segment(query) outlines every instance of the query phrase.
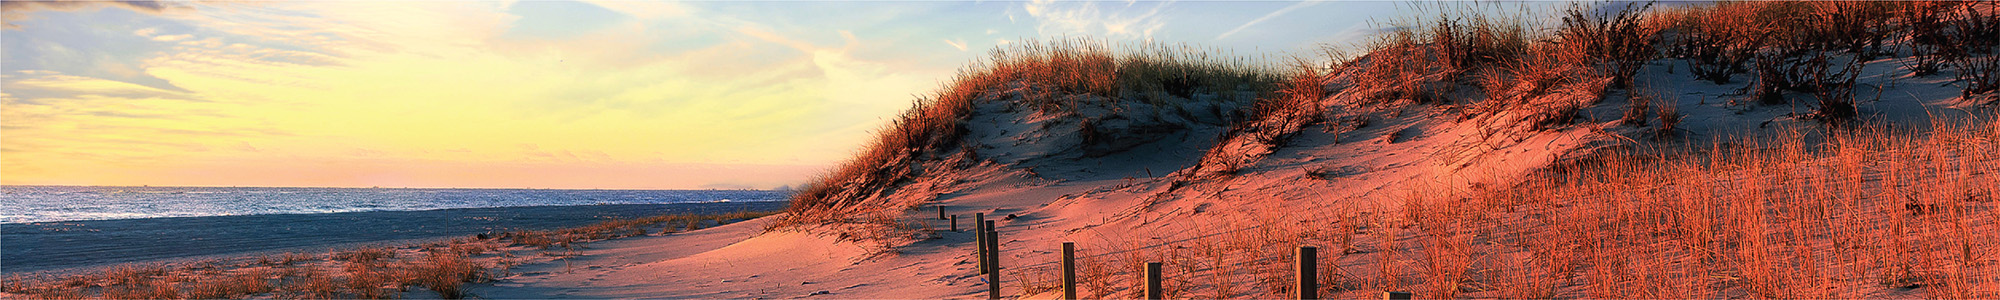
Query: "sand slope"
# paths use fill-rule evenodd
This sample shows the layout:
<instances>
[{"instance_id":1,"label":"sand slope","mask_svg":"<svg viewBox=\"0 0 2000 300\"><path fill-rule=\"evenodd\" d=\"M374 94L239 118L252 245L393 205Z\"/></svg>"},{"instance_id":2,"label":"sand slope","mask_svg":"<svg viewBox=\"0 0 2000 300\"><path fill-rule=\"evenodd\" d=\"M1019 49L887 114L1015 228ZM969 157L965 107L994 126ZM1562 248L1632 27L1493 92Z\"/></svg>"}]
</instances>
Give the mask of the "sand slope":
<instances>
[{"instance_id":1,"label":"sand slope","mask_svg":"<svg viewBox=\"0 0 2000 300\"><path fill-rule=\"evenodd\" d=\"M1173 173L1194 165L1220 128L1181 121L1183 133L1127 146L1132 150L1106 155L1076 155L1082 148L1058 126L1063 120L997 104L983 105L970 126L981 156L993 160L961 172L933 175L891 195L942 206L968 220L975 211L993 216L1001 235L1004 294L1050 297L1046 289L1020 286L1021 274L1051 274L1062 241L1083 243L1086 258L1108 258L1181 246L1176 240L1234 234L1225 222L1289 222L1256 218L1341 213L1392 214L1401 210L1399 197L1435 188L1472 189L1495 184L1602 149L1651 139L1644 132L1618 123L1625 103L1620 96L1602 101L1590 100L1578 124L1540 131L1455 119L1448 106L1416 105L1389 110L1336 112L1334 117L1367 117L1372 124L1349 132L1325 123L1309 126L1282 146L1248 163L1234 176L1196 177ZM591 244L573 259L517 268L517 275L474 287L475 295L489 298L981 298L987 286L974 270L972 232L948 232L930 205L901 214L904 221L928 223L938 234L893 242L887 247L797 231L762 232L769 218L688 233ZM1677 61L1661 59L1641 69L1638 90L1671 102L1687 116L1677 145L1696 145L1748 135L1774 134L1818 125L1798 118L1800 107L1728 104L1748 82L1718 85L1671 73ZM1957 106L1957 91L1946 75L1909 78L1896 57L1869 63L1858 90L1864 120L1895 126L1926 127L1932 118L1992 117L1986 108ZM1356 291L1339 297L1368 297L1367 291Z\"/></svg>"}]
</instances>

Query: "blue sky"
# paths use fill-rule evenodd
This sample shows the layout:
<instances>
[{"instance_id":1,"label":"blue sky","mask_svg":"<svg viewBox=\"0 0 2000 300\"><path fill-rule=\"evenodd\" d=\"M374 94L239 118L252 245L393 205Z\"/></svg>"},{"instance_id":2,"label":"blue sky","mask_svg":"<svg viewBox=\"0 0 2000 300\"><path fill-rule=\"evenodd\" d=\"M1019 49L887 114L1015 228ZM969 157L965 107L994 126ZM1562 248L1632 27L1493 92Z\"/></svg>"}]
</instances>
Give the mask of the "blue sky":
<instances>
[{"instance_id":1,"label":"blue sky","mask_svg":"<svg viewBox=\"0 0 2000 300\"><path fill-rule=\"evenodd\" d=\"M797 184L845 158L889 118L991 48L1019 41L1085 36L1115 43L1188 43L1255 57L1310 54L1320 43L1351 44L1370 31L1369 21L1395 20L1407 4L1396 2L1172 1L1051 2L1047 1L711 1L689 2L613 1L7 2L0 79L0 184L639 188L765 188Z\"/></svg>"}]
</instances>

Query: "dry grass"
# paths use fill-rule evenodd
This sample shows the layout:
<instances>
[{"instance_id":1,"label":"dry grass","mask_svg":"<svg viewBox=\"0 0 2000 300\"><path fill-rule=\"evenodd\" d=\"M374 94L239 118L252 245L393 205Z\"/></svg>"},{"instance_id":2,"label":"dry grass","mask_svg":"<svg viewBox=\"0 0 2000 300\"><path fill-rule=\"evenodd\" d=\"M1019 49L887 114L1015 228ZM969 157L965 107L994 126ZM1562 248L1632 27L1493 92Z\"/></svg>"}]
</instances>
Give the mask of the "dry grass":
<instances>
[{"instance_id":1,"label":"dry grass","mask_svg":"<svg viewBox=\"0 0 2000 300\"><path fill-rule=\"evenodd\" d=\"M243 298L247 296L272 292L274 288L267 278L271 275L264 269L247 270L230 276L205 278L194 283L183 296L189 299L222 299Z\"/></svg>"},{"instance_id":2,"label":"dry grass","mask_svg":"<svg viewBox=\"0 0 2000 300\"><path fill-rule=\"evenodd\" d=\"M1926 76L1952 66L1967 98L2000 90L2000 59L1990 55L2000 39L2000 22L1992 17L1992 1L1750 1L1672 9L1650 15L1650 22L1674 33L1668 42L1668 54L1687 61L1688 69L1696 78L1726 85L1733 74L1750 73L1753 84L1746 90L1754 102L1767 105L1793 103L1788 95L1799 94L1812 97L1818 109L1800 117L1843 126L1857 116L1853 94L1855 80L1866 63L1884 54L1895 55L1891 48L1899 42L1911 57L1903 65L1915 75Z\"/></svg>"},{"instance_id":3,"label":"dry grass","mask_svg":"<svg viewBox=\"0 0 2000 300\"><path fill-rule=\"evenodd\" d=\"M456 299L464 297L466 292L460 288L464 282L475 282L482 279L485 267L473 264L460 253L448 252L432 252L410 269L406 276L417 285L436 292L442 297L448 299Z\"/></svg>"},{"instance_id":4,"label":"dry grass","mask_svg":"<svg viewBox=\"0 0 2000 300\"><path fill-rule=\"evenodd\" d=\"M1401 212L1391 215L1322 210L1319 218L1292 215L1281 209L1260 209L1244 215L1214 216L1216 224L1189 226L1222 230L1176 230L1168 236L1115 237L1083 246L1081 284L1092 296L1136 295L1139 266L1145 262L1167 262L1175 295L1217 298L1290 296L1290 249L1301 244L1353 251L1329 252L1319 279L1328 293L1362 290L1407 290L1427 298L1882 298L1887 297L2000 298L2000 270L1992 263L2000 244L2000 175L1992 170L2000 158L2000 120L1934 120L1934 131L1902 132L1862 125L1829 133L1798 131L1788 135L1724 142L1710 148L1616 152L1561 166L1506 184L1472 188L1406 187ZM1287 200L1251 197L1240 203L1283 203Z\"/></svg>"},{"instance_id":5,"label":"dry grass","mask_svg":"<svg viewBox=\"0 0 2000 300\"><path fill-rule=\"evenodd\" d=\"M295 277L284 278L284 284L277 288L277 292L283 297L291 299L329 299L352 298L344 296L338 282L333 278L315 269L309 268L304 271L297 273Z\"/></svg>"},{"instance_id":6,"label":"dry grass","mask_svg":"<svg viewBox=\"0 0 2000 300\"><path fill-rule=\"evenodd\" d=\"M700 215L665 215L641 218L608 220L585 226L564 229L540 231L517 230L504 233L499 237L510 240L514 244L547 248L560 245L592 241L614 239L647 235L650 228L663 227L659 232L663 234L677 231L690 231L699 229L706 223L724 224L734 221L752 219L776 214L776 212L750 211Z\"/></svg>"},{"instance_id":7,"label":"dry grass","mask_svg":"<svg viewBox=\"0 0 2000 300\"><path fill-rule=\"evenodd\" d=\"M960 70L953 80L897 117L850 160L817 177L795 195L787 214L773 228L799 225L865 222L873 211L904 211L923 203L889 203L885 194L929 171L926 163L953 157L971 159L960 139L967 130L962 127L977 101L1021 101L1045 114L1074 113L1079 107L1133 101L1163 106L1196 102L1247 103L1260 96L1271 94L1284 78L1261 62L1232 56L1224 52L1183 45L1147 44L1120 48L1087 38L1041 42L1026 42L995 49L986 60ZM1084 138L1093 137L1086 128Z\"/></svg>"},{"instance_id":8,"label":"dry grass","mask_svg":"<svg viewBox=\"0 0 2000 300\"><path fill-rule=\"evenodd\" d=\"M1841 126L1828 145L1809 144L1805 134L1665 154L1614 154L1557 169L1488 190L1440 190L1409 194L1399 215L1349 214L1308 222L1331 227L1296 226L1272 214L1233 220L1228 230L1182 239L1114 239L1081 247L1084 290L1097 297L1136 296L1139 265L1164 261L1177 279L1167 284L1176 295L1281 297L1287 295L1289 247L1315 244L1343 250L1320 272L1329 291L1368 289L1414 290L1426 297L1847 298L1894 295L1896 288L1916 288L1936 298L1994 297L1989 248L1996 242L1993 174L1995 125L1943 129L1934 134L1889 133L1856 123L1855 82L1863 66L1899 43L1931 49L1916 53L1927 65L1955 67L1969 94L1989 93L1996 62L1985 47L1993 20L1974 7L1993 3L1764 1L1651 9L1597 10L1575 5L1553 17L1561 22L1542 29L1521 18L1452 11L1402 24L1380 36L1357 58L1329 54L1330 63L1297 61L1213 149L1171 183L1169 192L1210 178L1234 176L1308 126L1349 119L1330 115L1341 112L1397 111L1408 104L1462 107L1462 119L1540 131L1576 123L1579 112L1619 88L1632 96L1625 123L1654 127L1654 138L1673 136L1683 124L1675 105L1632 92L1634 73L1663 54L1684 61L1695 78L1724 85L1749 72L1748 100L1773 104L1809 98L1817 109L1799 117ZM870 204L885 188L917 176L921 158L957 150L956 135L973 101L996 91L1030 91L1020 96L1048 113L1079 106L1074 101L1132 100L1131 85L1117 84L1119 58L1102 48L1075 45L1017 52L996 51L996 60L1026 63L981 65L911 111L854 161L821 178L791 211L800 224L866 216L846 209L906 209L908 205ZM1172 77L1144 87L1175 96ZM977 68L1024 68L1035 72L992 72Z\"/></svg>"},{"instance_id":9,"label":"dry grass","mask_svg":"<svg viewBox=\"0 0 2000 300\"><path fill-rule=\"evenodd\" d=\"M1532 23L1529 17L1483 14L1476 4L1467 8L1443 8L1439 16L1402 22L1391 31L1378 36L1367 47L1367 54L1335 71L1332 77L1346 86L1334 96L1343 111L1395 111L1408 104L1446 104L1465 95L1485 95L1462 111L1461 119L1508 117L1510 121L1491 122L1498 124L1530 124L1539 129L1569 124L1580 107L1596 102L1606 88L1628 88L1636 69L1654 56L1655 28L1645 26L1645 6L1632 7L1609 15L1598 15L1579 5L1565 10L1558 25L1544 29Z\"/></svg>"}]
</instances>

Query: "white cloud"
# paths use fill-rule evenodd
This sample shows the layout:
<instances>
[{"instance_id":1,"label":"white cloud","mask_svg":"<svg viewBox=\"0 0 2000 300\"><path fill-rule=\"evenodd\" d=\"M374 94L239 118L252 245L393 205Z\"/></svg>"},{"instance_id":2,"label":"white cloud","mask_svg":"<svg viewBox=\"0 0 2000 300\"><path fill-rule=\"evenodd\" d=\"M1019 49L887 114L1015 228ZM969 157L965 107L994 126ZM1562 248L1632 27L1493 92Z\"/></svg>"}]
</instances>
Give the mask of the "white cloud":
<instances>
[{"instance_id":1,"label":"white cloud","mask_svg":"<svg viewBox=\"0 0 2000 300\"><path fill-rule=\"evenodd\" d=\"M190 34L182 34L178 35L169 35L153 36L152 40L156 41L167 42L171 42L188 39L194 37Z\"/></svg>"},{"instance_id":2,"label":"white cloud","mask_svg":"<svg viewBox=\"0 0 2000 300\"><path fill-rule=\"evenodd\" d=\"M1060 2L1052 0L1036 0L1022 4L1022 10L1037 21L1037 32L1045 36L1063 36L1067 35L1098 36L1113 39L1128 39L1139 40L1150 39L1154 33L1165 26L1165 20L1159 13L1163 7L1172 4L1172 1L1159 2L1141 11L1131 5L1120 8L1106 9L1099 6L1100 2Z\"/></svg>"},{"instance_id":3,"label":"white cloud","mask_svg":"<svg viewBox=\"0 0 2000 300\"><path fill-rule=\"evenodd\" d=\"M614 0L582 0L587 3L643 19L656 19L679 18L690 16L691 12L689 8L674 2L636 1Z\"/></svg>"}]
</instances>

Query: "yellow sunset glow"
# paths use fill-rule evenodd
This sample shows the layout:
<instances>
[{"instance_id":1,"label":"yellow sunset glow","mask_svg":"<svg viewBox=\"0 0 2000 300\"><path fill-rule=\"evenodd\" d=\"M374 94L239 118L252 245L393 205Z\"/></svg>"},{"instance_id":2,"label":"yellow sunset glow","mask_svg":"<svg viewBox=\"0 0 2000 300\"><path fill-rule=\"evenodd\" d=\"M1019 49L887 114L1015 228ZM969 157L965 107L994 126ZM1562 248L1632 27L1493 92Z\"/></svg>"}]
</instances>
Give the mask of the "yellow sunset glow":
<instances>
[{"instance_id":1,"label":"yellow sunset glow","mask_svg":"<svg viewBox=\"0 0 2000 300\"><path fill-rule=\"evenodd\" d=\"M889 118L991 48L1017 39L1092 36L1133 43L1178 31L1176 40L1283 49L1322 42L1268 34L1321 18L1280 18L1305 3L1151 3L1123 6L1089 2L743 2L547 1L75 2L7 2L0 79L0 185L374 186L592 188L769 188L797 184L848 157ZM1350 21L1324 35L1350 35L1359 21Z\"/></svg>"},{"instance_id":2,"label":"yellow sunset glow","mask_svg":"<svg viewBox=\"0 0 2000 300\"><path fill-rule=\"evenodd\" d=\"M788 40L745 23L740 29L756 33L685 51L666 53L647 50L649 39L624 38L654 34L634 24L620 24L558 41L503 36L510 20L494 12L502 3L422 3L389 6L355 2L220 8L170 17L197 23L216 22L221 35L249 35L280 46L256 45L197 34L171 36L144 28L131 34L172 45L136 67L145 75L171 83L175 90L48 71L7 73L5 180L6 184L381 186L684 188L710 186L767 188L793 182L845 157L881 118L907 105L911 94L928 88L933 75L905 76L888 73L879 63L853 59L839 46ZM312 11L312 18L271 17L260 10L282 8ZM263 25L289 22L319 22L327 26L291 32Z\"/></svg>"}]
</instances>

